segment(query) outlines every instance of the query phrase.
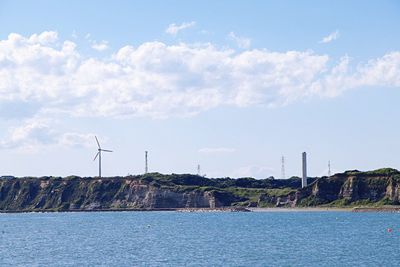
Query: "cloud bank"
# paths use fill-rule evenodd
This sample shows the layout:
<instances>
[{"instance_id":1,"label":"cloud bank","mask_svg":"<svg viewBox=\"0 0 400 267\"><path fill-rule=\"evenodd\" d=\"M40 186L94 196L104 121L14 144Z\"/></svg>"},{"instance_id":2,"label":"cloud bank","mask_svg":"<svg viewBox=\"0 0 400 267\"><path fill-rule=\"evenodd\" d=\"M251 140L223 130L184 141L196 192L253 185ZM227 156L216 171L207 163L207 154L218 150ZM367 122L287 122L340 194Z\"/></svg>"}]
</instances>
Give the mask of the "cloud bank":
<instances>
[{"instance_id":1,"label":"cloud bank","mask_svg":"<svg viewBox=\"0 0 400 267\"><path fill-rule=\"evenodd\" d=\"M9 105L29 103L36 114L53 114L57 113L81 117L129 117L138 116L156 118L167 118L173 116L191 116L203 111L222 106L246 107L256 105L275 107L314 97L335 97L350 89L368 86L377 86L400 87L400 52L392 52L364 63L352 64L350 58L346 56L335 63L328 55L318 55L311 51L298 51L276 52L260 49L245 50L240 52L227 48L222 48L209 44L184 44L170 45L160 42L146 42L136 47L130 46L122 47L106 58L87 57L79 52L77 44L69 40L59 40L56 32L44 32L27 37L14 33L9 35L7 39L0 41L0 103Z\"/></svg>"},{"instance_id":2,"label":"cloud bank","mask_svg":"<svg viewBox=\"0 0 400 267\"><path fill-rule=\"evenodd\" d=\"M325 55L320 55L310 51L298 51L276 52L263 49L246 49L238 51L230 48L216 46L209 43L168 45L161 42L146 42L136 47L128 45L120 48L101 58L89 56L81 53L77 44L69 40L60 40L56 31L48 31L29 36L12 33L5 39L0 41L0 110L2 119L18 119L24 122L20 125L9 129L4 138L0 140L0 148L5 149L23 148L28 151L44 145L58 145L66 147L85 146L93 137L92 133L58 132L53 119L55 116L125 118L136 117L163 118L192 116L204 111L223 106L244 107L259 105L270 107L277 107L312 98L331 98L342 94L348 90L370 86L400 88L400 51L394 51L365 62L353 63L348 55L336 61ZM198 151L202 153L229 153L235 150L223 148L205 148ZM99 51L107 47L97 47Z\"/></svg>"}]
</instances>

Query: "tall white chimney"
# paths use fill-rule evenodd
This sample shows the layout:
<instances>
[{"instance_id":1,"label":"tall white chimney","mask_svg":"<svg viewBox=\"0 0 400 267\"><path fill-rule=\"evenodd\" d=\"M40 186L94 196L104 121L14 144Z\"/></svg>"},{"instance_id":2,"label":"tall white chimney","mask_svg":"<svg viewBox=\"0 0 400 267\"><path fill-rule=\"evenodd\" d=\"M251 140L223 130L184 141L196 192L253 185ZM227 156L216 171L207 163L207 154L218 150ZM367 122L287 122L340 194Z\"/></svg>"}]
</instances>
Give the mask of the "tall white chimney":
<instances>
[{"instance_id":1,"label":"tall white chimney","mask_svg":"<svg viewBox=\"0 0 400 267\"><path fill-rule=\"evenodd\" d=\"M306 152L303 152L302 155L302 188L303 188L307 186L307 156Z\"/></svg>"}]
</instances>

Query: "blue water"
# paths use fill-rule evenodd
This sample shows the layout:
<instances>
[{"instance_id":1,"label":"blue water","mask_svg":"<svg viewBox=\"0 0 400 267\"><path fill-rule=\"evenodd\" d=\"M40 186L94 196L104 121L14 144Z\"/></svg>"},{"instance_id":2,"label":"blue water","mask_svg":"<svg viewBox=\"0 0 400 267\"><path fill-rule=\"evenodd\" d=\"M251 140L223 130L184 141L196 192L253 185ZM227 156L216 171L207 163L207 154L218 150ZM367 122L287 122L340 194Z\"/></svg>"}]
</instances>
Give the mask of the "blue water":
<instances>
[{"instance_id":1,"label":"blue water","mask_svg":"<svg viewBox=\"0 0 400 267\"><path fill-rule=\"evenodd\" d=\"M400 266L400 214L390 213L305 212L207 213L151 212L99 212L97 213L56 213L0 214L0 266ZM393 228L393 232L388 232L387 228Z\"/></svg>"}]
</instances>

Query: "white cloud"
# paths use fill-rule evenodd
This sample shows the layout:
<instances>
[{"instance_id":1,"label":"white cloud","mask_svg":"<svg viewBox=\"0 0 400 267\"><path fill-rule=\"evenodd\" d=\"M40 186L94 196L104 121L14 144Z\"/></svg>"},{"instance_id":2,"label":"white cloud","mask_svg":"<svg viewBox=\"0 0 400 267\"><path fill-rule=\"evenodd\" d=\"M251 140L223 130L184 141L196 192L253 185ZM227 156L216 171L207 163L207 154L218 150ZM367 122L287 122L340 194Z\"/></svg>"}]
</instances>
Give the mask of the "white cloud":
<instances>
[{"instance_id":1,"label":"white cloud","mask_svg":"<svg viewBox=\"0 0 400 267\"><path fill-rule=\"evenodd\" d=\"M77 30L73 30L72 34L71 35L71 36L73 39L77 39L79 37L77 32L75 31Z\"/></svg>"},{"instance_id":2,"label":"white cloud","mask_svg":"<svg viewBox=\"0 0 400 267\"><path fill-rule=\"evenodd\" d=\"M340 34L338 30L335 30L337 31L331 33L327 36L323 38L320 42L321 43L328 43L337 39L340 37Z\"/></svg>"},{"instance_id":3,"label":"white cloud","mask_svg":"<svg viewBox=\"0 0 400 267\"><path fill-rule=\"evenodd\" d=\"M232 153L236 151L234 148L220 147L208 147L206 148L202 148L198 150L199 153L212 154L230 153Z\"/></svg>"},{"instance_id":4,"label":"white cloud","mask_svg":"<svg viewBox=\"0 0 400 267\"><path fill-rule=\"evenodd\" d=\"M235 42L239 48L246 49L248 49L250 47L251 43L251 39L244 37L237 36L234 32L230 32L229 34L229 38Z\"/></svg>"},{"instance_id":5,"label":"white cloud","mask_svg":"<svg viewBox=\"0 0 400 267\"><path fill-rule=\"evenodd\" d=\"M84 134L71 132L63 133L57 130L58 122L54 120L38 117L34 117L24 121L21 126L10 128L6 137L0 141L0 149L15 149L22 152L34 152L46 146L75 147L95 147L94 134L90 133Z\"/></svg>"},{"instance_id":6,"label":"white cloud","mask_svg":"<svg viewBox=\"0 0 400 267\"><path fill-rule=\"evenodd\" d=\"M190 21L192 22L185 22L179 25L178 25L174 23L170 24L165 31L168 34L173 35L177 35L179 31L181 31L185 29L187 29L191 27L195 26L196 22L194 21Z\"/></svg>"},{"instance_id":7,"label":"white cloud","mask_svg":"<svg viewBox=\"0 0 400 267\"><path fill-rule=\"evenodd\" d=\"M96 50L99 51L103 51L109 48L108 43L108 42L103 40L103 41L100 42L92 41L92 45L91 47Z\"/></svg>"},{"instance_id":8,"label":"white cloud","mask_svg":"<svg viewBox=\"0 0 400 267\"><path fill-rule=\"evenodd\" d=\"M85 36L85 38L90 44L93 49L100 52L108 49L109 48L108 41L104 40L100 41L93 40L91 34L89 33L88 32ZM75 39L78 37L74 30L72 37Z\"/></svg>"},{"instance_id":9,"label":"white cloud","mask_svg":"<svg viewBox=\"0 0 400 267\"><path fill-rule=\"evenodd\" d=\"M353 79L355 86L379 86L396 87L400 87L400 51L389 53L380 58L369 60L367 64L361 65L358 66L358 70Z\"/></svg>"},{"instance_id":10,"label":"white cloud","mask_svg":"<svg viewBox=\"0 0 400 267\"><path fill-rule=\"evenodd\" d=\"M31 35L29 39L27 40L31 43L38 43L44 45L53 43L57 41L58 40L58 36L57 32L51 31L46 31L40 34L35 34Z\"/></svg>"},{"instance_id":11,"label":"white cloud","mask_svg":"<svg viewBox=\"0 0 400 267\"><path fill-rule=\"evenodd\" d=\"M211 44L187 44L167 45L161 42L146 42L136 47L126 46L116 51L111 58L101 59L88 57L79 53L76 44L68 40L62 41L57 38L57 33L47 32L27 37L11 33L8 38L0 41L0 104L9 103L34 103L32 110L37 113L50 114L58 112L72 116L91 117L126 117L139 116L157 118L164 118L172 116L190 116L216 107L225 106L245 107L255 105L263 105L273 107L285 105L297 101L314 97L334 97L350 89L368 86L377 86L400 87L400 52L392 52L364 63L352 64L350 57L345 56L335 64L327 55L320 55L310 51L298 51L276 52L259 49L236 51L232 49L217 47Z\"/></svg>"},{"instance_id":12,"label":"white cloud","mask_svg":"<svg viewBox=\"0 0 400 267\"><path fill-rule=\"evenodd\" d=\"M58 139L58 143L63 146L66 147L93 147L95 143L94 142L94 138L95 134L91 133L82 134L82 133L69 132L67 133L61 134Z\"/></svg>"},{"instance_id":13,"label":"white cloud","mask_svg":"<svg viewBox=\"0 0 400 267\"><path fill-rule=\"evenodd\" d=\"M50 128L48 124L49 120L43 119L32 118L25 121L22 126L16 127L9 129L8 136L4 140L0 140L0 148L6 149L21 148L27 151L31 151L36 149L41 145L47 144L53 142L54 135L54 131Z\"/></svg>"},{"instance_id":14,"label":"white cloud","mask_svg":"<svg viewBox=\"0 0 400 267\"><path fill-rule=\"evenodd\" d=\"M274 169L267 166L255 165L247 165L249 166L244 166L237 169L233 172L232 177L237 177L239 178L244 177L251 177L260 179L264 179L269 177L274 173Z\"/></svg>"},{"instance_id":15,"label":"white cloud","mask_svg":"<svg viewBox=\"0 0 400 267\"><path fill-rule=\"evenodd\" d=\"M370 60L366 63L357 65L353 72L350 65L351 60L348 56L342 57L339 61L339 63L332 68L324 76L312 83L311 87L310 87L313 94L327 97L335 97L350 89L370 86L381 87L400 87L400 52L392 52L380 58Z\"/></svg>"}]
</instances>

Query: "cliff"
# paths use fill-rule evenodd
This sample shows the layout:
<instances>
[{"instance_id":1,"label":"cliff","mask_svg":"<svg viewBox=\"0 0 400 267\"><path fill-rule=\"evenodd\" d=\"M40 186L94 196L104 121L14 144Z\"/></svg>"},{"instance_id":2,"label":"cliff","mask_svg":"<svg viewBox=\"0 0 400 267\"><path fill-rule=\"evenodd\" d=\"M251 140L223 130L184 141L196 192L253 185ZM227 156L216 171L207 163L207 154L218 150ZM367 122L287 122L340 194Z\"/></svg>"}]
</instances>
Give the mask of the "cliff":
<instances>
[{"instance_id":1,"label":"cliff","mask_svg":"<svg viewBox=\"0 0 400 267\"><path fill-rule=\"evenodd\" d=\"M309 178L310 185L305 188L300 188L302 182L296 177L284 180L266 179L259 180L251 178L232 179L228 178L208 179L200 176L183 174L164 175L156 173L136 176L101 178L96 178L71 176L63 178L57 177L26 178L4 177L0 178L0 211L69 211L110 210L132 210L194 208L213 208L235 206L266 207L283 206L315 206L398 205L400 201L400 172L393 169L382 169L368 172L350 171L329 177Z\"/></svg>"},{"instance_id":2,"label":"cliff","mask_svg":"<svg viewBox=\"0 0 400 267\"><path fill-rule=\"evenodd\" d=\"M400 172L394 169L386 168L368 172L350 171L340 174L336 174L330 177L323 177L316 180L306 188L299 189L281 198L277 204L283 206L319 206L323 205L328 206L351 206L364 205L368 206L397 205L400 203L400 197L399 193L400 183Z\"/></svg>"},{"instance_id":3,"label":"cliff","mask_svg":"<svg viewBox=\"0 0 400 267\"><path fill-rule=\"evenodd\" d=\"M139 178L107 178L97 179L74 177L72 178L26 178L0 179L0 210L7 211L47 211L55 210L59 211L84 210L153 209L190 208L200 208L229 206L234 201L239 200L229 193L215 190L206 191L199 188L191 188L189 191L187 188L162 186Z\"/></svg>"}]
</instances>

